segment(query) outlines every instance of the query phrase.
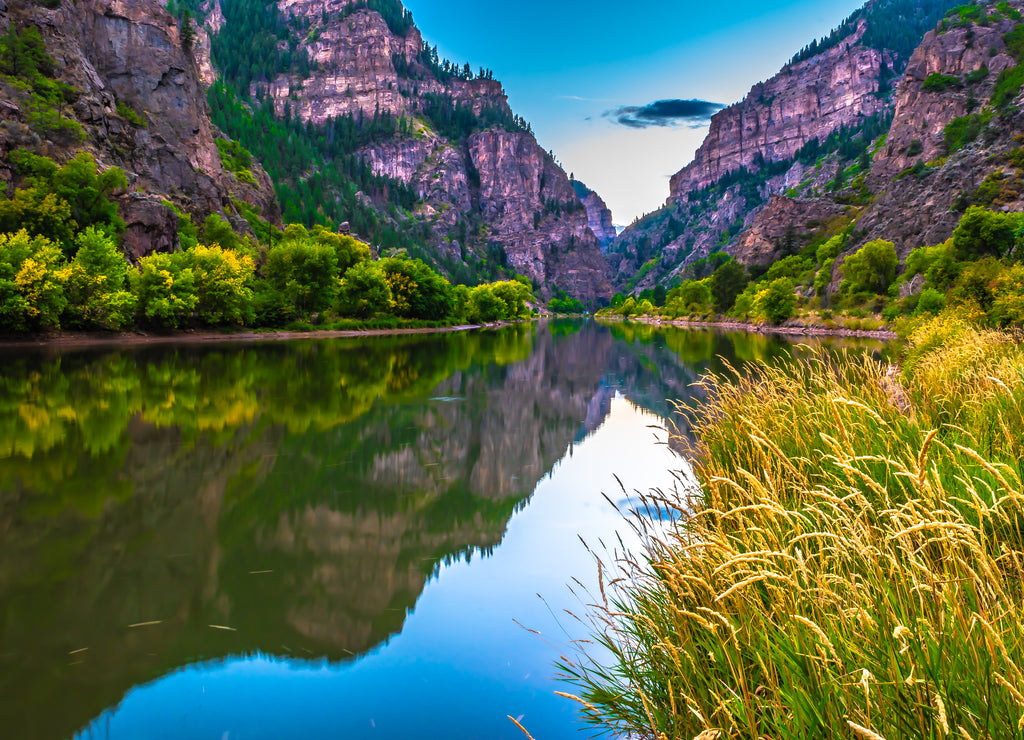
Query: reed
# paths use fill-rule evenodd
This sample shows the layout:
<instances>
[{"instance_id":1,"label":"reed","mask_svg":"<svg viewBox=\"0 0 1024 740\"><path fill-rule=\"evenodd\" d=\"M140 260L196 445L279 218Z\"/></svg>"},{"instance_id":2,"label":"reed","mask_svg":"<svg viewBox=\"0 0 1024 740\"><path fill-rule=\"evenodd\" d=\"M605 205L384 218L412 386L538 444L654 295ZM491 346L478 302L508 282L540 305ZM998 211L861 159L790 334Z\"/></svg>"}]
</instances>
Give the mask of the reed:
<instances>
[{"instance_id":1,"label":"reed","mask_svg":"<svg viewBox=\"0 0 1024 740\"><path fill-rule=\"evenodd\" d=\"M801 740L816 738L1024 738L1024 488L1021 481L1024 432L1024 349L1015 335L979 330L948 316L926 324L911 336L902 374L866 356L813 354L810 359L704 378L708 401L688 411L702 498L670 535L649 538L643 554L602 565L608 603L591 607L595 648L563 658L560 667L581 703L583 715L600 730L643 738L763 738Z\"/></svg>"}]
</instances>

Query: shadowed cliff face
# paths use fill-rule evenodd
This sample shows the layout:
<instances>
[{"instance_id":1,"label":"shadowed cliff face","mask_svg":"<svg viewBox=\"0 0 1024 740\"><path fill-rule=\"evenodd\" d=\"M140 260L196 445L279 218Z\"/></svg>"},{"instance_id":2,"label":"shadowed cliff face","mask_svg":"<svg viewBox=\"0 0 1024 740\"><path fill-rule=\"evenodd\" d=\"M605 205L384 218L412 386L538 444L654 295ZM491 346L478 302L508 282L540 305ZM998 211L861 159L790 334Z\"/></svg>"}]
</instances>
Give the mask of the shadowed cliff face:
<instances>
[{"instance_id":1,"label":"shadowed cliff face","mask_svg":"<svg viewBox=\"0 0 1024 740\"><path fill-rule=\"evenodd\" d=\"M350 0L281 0L279 9L319 30L301 43L315 67L309 78L283 74L266 84L252 83L272 98L279 114L284 114L286 104L293 115L320 125L332 117L389 115L414 121L412 133L376 141L359 152L374 172L411 185L421 200L415 216L429 227L431 249L450 264L465 261L469 253L487 259L489 249L499 249L513 269L538 283L545 298L557 287L585 300L604 300L612 294L609 273L584 209L565 173L528 133L507 131L497 127L474 133L465 140L451 140L434 130L424 112L430 96L447 99L480 115L492 110L509 119L512 115L501 82L487 79L466 80L455 77L443 81L419 61L423 40L415 26L398 36L377 12L363 9L338 19L332 16L349 7Z\"/></svg>"},{"instance_id":2,"label":"shadowed cliff face","mask_svg":"<svg viewBox=\"0 0 1024 740\"><path fill-rule=\"evenodd\" d=\"M80 0L74 3L64 1L53 11L30 3L8 4L0 16L0 25L38 26L61 79L73 88L72 103L64 112L82 124L87 136L84 147L104 166L122 166L129 179L129 190L120 199L120 211L128 226L123 242L127 254L136 259L157 250L170 250L177 246L177 216L161 202L170 200L203 219L208 213L221 213L233 198L254 204L275 221L278 217L277 202L269 179L258 165L254 171L257 185L244 185L223 169L215 142L215 134L195 61L182 50L176 21L157 0ZM0 99L7 103L7 121L0 134L0 151L7 162L10 150L20 147L36 148L59 161L70 159L81 147L60 139L42 140L29 129L20 98L12 88L0 85ZM134 109L147 126L134 125L116 111L118 102ZM0 166L0 174L9 184L11 172ZM246 228L240 219L235 225L240 229Z\"/></svg>"}]
</instances>

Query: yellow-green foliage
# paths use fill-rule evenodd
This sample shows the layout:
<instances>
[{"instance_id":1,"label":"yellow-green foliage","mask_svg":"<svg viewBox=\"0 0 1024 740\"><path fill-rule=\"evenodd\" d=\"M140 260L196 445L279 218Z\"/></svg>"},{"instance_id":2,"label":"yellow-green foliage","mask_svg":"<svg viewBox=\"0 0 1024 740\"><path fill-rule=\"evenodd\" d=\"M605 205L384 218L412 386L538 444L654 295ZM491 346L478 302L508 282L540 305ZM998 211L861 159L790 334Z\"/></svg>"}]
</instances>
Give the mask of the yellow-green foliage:
<instances>
[{"instance_id":1,"label":"yellow-green foliage","mask_svg":"<svg viewBox=\"0 0 1024 740\"><path fill-rule=\"evenodd\" d=\"M15 234L0 234L0 331L5 333L57 328L67 302L64 296L64 285L70 275L59 245L42 236L31 237L24 229Z\"/></svg>"},{"instance_id":2,"label":"yellow-green foliage","mask_svg":"<svg viewBox=\"0 0 1024 740\"><path fill-rule=\"evenodd\" d=\"M604 729L638 738L1020 738L1024 729L1024 488L1020 479L1024 441L1024 351L1017 336L979 329L945 316L923 325L912 337L904 375L869 357L821 354L775 367L757 365L733 377L708 377L703 383L710 401L691 412L697 475L704 488L693 502L675 503L684 518L675 532L649 544L643 557L604 574L604 584L618 578L619 588L602 587L602 607L593 614L597 641L611 652L566 661L562 666L580 694L586 717Z\"/></svg>"},{"instance_id":3,"label":"yellow-green foliage","mask_svg":"<svg viewBox=\"0 0 1024 740\"><path fill-rule=\"evenodd\" d=\"M89 329L120 330L129 326L132 322L136 299L128 290L128 275L130 267L113 238L91 227L80 235L77 242L78 250L71 264L66 289L66 294L68 301L66 325Z\"/></svg>"}]
</instances>

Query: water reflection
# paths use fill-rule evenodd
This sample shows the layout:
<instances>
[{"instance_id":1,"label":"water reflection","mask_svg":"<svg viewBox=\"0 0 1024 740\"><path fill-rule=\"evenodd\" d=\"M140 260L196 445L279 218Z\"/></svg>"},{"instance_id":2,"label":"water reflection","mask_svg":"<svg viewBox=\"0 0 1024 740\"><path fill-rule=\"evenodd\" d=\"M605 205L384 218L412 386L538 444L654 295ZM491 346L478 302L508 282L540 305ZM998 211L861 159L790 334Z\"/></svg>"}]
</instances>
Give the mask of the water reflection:
<instances>
[{"instance_id":1,"label":"water reflection","mask_svg":"<svg viewBox=\"0 0 1024 740\"><path fill-rule=\"evenodd\" d=\"M534 647L509 647L517 637L487 632L498 614L532 617L525 598L547 586L546 596L587 568L566 549L576 536L608 525L608 513L586 519L613 473L667 469L670 452L653 446L644 429L670 414L667 398L684 398L701 372L741 358L766 358L791 350L776 340L625 325L562 323L428 337L19 356L5 359L0 394L0 722L14 738L66 738L98 717L87 734L128 738L163 725L168 710L207 718L163 737L207 736L227 711L236 733L259 715L255 736L280 737L296 721L271 709L293 706L273 693L288 692L319 722L306 726L309 736L368 733L338 701L338 691L402 734L416 725L387 718L391 683L476 719L443 732L469 738L485 725L504 735L504 714L490 718L484 699L516 685L549 698L548 678L518 659L538 658ZM197 709L196 686L230 686L214 713ZM468 670L477 696L444 697ZM546 715L571 727L571 709L550 704ZM459 649L473 633L497 644ZM121 705L125 692L165 676ZM230 677L248 675L245 692ZM619 393L652 414L627 406ZM245 693L244 706L228 694Z\"/></svg>"}]
</instances>

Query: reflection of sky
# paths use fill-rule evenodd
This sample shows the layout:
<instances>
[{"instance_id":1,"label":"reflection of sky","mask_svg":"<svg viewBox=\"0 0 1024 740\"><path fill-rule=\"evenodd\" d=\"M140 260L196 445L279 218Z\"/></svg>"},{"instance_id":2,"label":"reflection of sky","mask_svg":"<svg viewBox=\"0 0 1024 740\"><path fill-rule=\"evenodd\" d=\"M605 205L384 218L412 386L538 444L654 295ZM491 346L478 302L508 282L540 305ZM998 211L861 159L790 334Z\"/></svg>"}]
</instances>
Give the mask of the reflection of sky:
<instances>
[{"instance_id":1,"label":"reflection of sky","mask_svg":"<svg viewBox=\"0 0 1024 740\"><path fill-rule=\"evenodd\" d=\"M129 693L120 705L97 719L81 738L116 738L241 740L251 738L522 738L506 715L518 717L537 739L564 737L577 728L574 705L555 696L554 662L567 648L569 637L584 637L582 628L562 610L581 611L566 585L575 577L586 584L595 582L595 561L579 541L579 535L598 551L600 541L610 545L617 530L628 545L637 539L601 494L605 491L613 501L622 497L615 475L632 491L672 486L671 471L685 465L649 427L657 420L618 395L612 402L610 416L594 434L574 447L537 486L530 504L512 518L502 545L489 556L443 566L421 596L401 635L353 664L334 667L317 661L303 663L258 656L189 667ZM542 634L529 633L513 620Z\"/></svg>"}]
</instances>

